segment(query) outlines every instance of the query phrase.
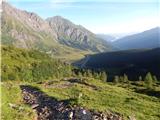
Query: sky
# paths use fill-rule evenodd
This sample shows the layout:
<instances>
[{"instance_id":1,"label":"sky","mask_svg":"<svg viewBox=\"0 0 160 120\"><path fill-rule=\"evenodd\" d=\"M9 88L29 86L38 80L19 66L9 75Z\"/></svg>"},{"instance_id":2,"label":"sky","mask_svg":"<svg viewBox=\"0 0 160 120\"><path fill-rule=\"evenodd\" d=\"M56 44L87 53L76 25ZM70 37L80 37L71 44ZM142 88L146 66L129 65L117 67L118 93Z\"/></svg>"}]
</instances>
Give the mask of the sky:
<instances>
[{"instance_id":1,"label":"sky","mask_svg":"<svg viewBox=\"0 0 160 120\"><path fill-rule=\"evenodd\" d=\"M93 32L96 33L110 34L113 33L132 33L139 32L150 29L155 27L160 26L160 4L159 0L8 0L6 1L17 8L31 12L35 12L36 13L40 16L45 19L48 17L57 16L61 16L71 21L76 24L81 25Z\"/></svg>"}]
</instances>

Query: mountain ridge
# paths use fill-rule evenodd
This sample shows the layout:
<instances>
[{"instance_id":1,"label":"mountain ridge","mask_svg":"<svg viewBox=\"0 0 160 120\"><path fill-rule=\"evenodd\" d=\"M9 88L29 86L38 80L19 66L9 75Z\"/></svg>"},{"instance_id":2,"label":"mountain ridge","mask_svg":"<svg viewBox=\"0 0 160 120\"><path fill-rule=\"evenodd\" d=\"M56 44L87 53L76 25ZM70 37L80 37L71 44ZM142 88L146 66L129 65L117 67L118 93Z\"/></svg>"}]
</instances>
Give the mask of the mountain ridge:
<instances>
[{"instance_id":1,"label":"mountain ridge","mask_svg":"<svg viewBox=\"0 0 160 120\"><path fill-rule=\"evenodd\" d=\"M131 35L121 38L113 42L113 45L118 47L118 48L122 50L133 49L138 49L153 48L160 47L160 35L159 37L160 31L160 27L157 27L144 31L143 32Z\"/></svg>"},{"instance_id":2,"label":"mountain ridge","mask_svg":"<svg viewBox=\"0 0 160 120\"><path fill-rule=\"evenodd\" d=\"M55 29L56 32L60 43L64 44L70 47L77 48L84 50L88 49L95 52L102 52L109 49L106 49L106 47L110 47L109 45L107 46L107 42L106 42L99 38L93 33L88 30L82 26L81 25L77 25L66 19L61 17L62 16L55 16L53 17L48 18L47 17L46 22L47 20L52 29Z\"/></svg>"},{"instance_id":3,"label":"mountain ridge","mask_svg":"<svg viewBox=\"0 0 160 120\"><path fill-rule=\"evenodd\" d=\"M2 44L9 45L13 45L17 47L31 49L38 49L38 50L53 54L54 55L60 55L60 54L64 55L77 52L90 52L88 53L97 52L101 52L111 50L111 46L107 43L95 37L95 35L79 25L76 25L70 21L64 18L60 17L57 18L59 18L56 24L55 22L54 25L60 26L62 31L61 33L57 33L57 32L61 32L56 28L59 28L55 26L51 26L48 21L43 19L39 16L36 14L32 12L28 12L24 10L21 10L11 6L11 5L6 2L2 2L2 9L3 7L2 16ZM62 28L63 24L67 21L68 27L69 28L71 33L70 34L66 34L66 26L65 24ZM84 41L86 40L90 41L88 42ZM56 18L57 16L53 17Z\"/></svg>"}]
</instances>

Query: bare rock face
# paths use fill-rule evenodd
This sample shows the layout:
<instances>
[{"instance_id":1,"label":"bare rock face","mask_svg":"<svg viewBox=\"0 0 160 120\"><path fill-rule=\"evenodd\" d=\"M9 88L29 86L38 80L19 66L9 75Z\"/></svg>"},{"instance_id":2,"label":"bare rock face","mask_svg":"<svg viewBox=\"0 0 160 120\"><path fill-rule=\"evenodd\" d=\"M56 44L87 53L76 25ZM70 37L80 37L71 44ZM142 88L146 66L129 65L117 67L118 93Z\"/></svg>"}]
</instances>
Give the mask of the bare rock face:
<instances>
[{"instance_id":1,"label":"bare rock face","mask_svg":"<svg viewBox=\"0 0 160 120\"><path fill-rule=\"evenodd\" d=\"M54 29L56 31L58 38L60 42L61 43L72 47L77 48L84 50L90 50L95 52L99 52L106 51L107 49L111 49L110 48L109 44L107 47L107 43L102 40L99 38L97 38L95 34L89 31L83 27L79 25L76 25L71 22L70 21L59 16L54 16L56 17L53 17L46 19L53 30Z\"/></svg>"},{"instance_id":2,"label":"bare rock face","mask_svg":"<svg viewBox=\"0 0 160 120\"><path fill-rule=\"evenodd\" d=\"M12 41L15 46L25 48L34 48L35 44L39 43L52 42L54 45L54 42L57 42L57 37L54 31L54 30L51 29L47 22L34 13L28 13L30 12L20 10L13 7L7 3L3 1L2 6L2 10L3 8L2 15L2 34L4 37L4 38L13 39ZM2 38L2 44L5 39Z\"/></svg>"},{"instance_id":3,"label":"bare rock face","mask_svg":"<svg viewBox=\"0 0 160 120\"><path fill-rule=\"evenodd\" d=\"M53 30L50 27L47 22L37 15L38 14L27 12L28 11L23 11L15 8L9 5L8 3L4 2L2 4L3 9L3 13L1 14L5 14L3 15L14 18L20 22L27 27L29 27L33 30L39 32L51 33L55 35Z\"/></svg>"}]
</instances>

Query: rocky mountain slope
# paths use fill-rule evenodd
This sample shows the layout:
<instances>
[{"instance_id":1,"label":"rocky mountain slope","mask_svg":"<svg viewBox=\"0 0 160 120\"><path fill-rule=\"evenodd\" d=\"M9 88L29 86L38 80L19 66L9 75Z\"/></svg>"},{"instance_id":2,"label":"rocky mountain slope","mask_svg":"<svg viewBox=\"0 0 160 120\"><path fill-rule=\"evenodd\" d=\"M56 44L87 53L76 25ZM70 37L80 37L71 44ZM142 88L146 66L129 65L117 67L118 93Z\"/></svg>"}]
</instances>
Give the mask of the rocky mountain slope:
<instances>
[{"instance_id":1,"label":"rocky mountain slope","mask_svg":"<svg viewBox=\"0 0 160 120\"><path fill-rule=\"evenodd\" d=\"M2 19L2 43L13 44L17 46L17 47L21 47L26 48L35 47L35 45L42 44L45 46L44 42L48 43L52 43L56 42L56 34L51 30L49 25L44 20L34 13L28 13L30 12L20 10L13 7L8 4L9 3L4 2L3 3L2 8L3 6Z\"/></svg>"},{"instance_id":2,"label":"rocky mountain slope","mask_svg":"<svg viewBox=\"0 0 160 120\"><path fill-rule=\"evenodd\" d=\"M80 49L84 50L88 50L86 49L96 52L102 52L110 49L110 47L107 43L107 42L99 38L93 33L89 31L85 28L82 26L73 24L73 23L68 20L63 18L59 16L55 16L55 17L48 18L47 20L52 29L56 31L58 39L60 42L60 43L71 47Z\"/></svg>"},{"instance_id":3,"label":"rocky mountain slope","mask_svg":"<svg viewBox=\"0 0 160 120\"><path fill-rule=\"evenodd\" d=\"M141 33L140 33L128 36L125 37L115 41L114 43L113 41L113 45L119 48L120 49L125 50L130 49L134 49L155 48L160 47L160 35L159 37L160 32L160 28L158 27L154 28L143 32Z\"/></svg>"},{"instance_id":4,"label":"rocky mountain slope","mask_svg":"<svg viewBox=\"0 0 160 120\"><path fill-rule=\"evenodd\" d=\"M75 25L69 21L61 17L55 17L44 20L36 14L21 10L18 9L13 7L4 1L2 4L3 13L2 11L2 44L9 45L13 45L17 47L24 48L31 48L46 52L51 54L58 55L64 55L74 53L87 51L94 52L100 52L104 51L111 50L111 47L107 43L103 41L98 39L95 35L84 28L80 26Z\"/></svg>"}]
</instances>

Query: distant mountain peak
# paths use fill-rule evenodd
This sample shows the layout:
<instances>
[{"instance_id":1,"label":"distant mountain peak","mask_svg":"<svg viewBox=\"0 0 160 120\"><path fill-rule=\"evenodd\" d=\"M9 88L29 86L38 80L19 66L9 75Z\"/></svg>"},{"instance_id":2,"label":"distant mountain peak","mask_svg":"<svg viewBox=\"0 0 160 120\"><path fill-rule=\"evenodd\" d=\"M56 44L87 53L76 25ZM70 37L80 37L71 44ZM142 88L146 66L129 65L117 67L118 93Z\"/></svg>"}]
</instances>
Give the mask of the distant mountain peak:
<instances>
[{"instance_id":1,"label":"distant mountain peak","mask_svg":"<svg viewBox=\"0 0 160 120\"><path fill-rule=\"evenodd\" d=\"M56 32L59 40L60 42L61 43L71 47L78 48L84 50L90 50L96 52L105 51L110 49L106 42L100 39L93 33L88 30L82 26L80 25L76 25L70 21L60 16L56 16L48 18L45 20L47 21L53 30L54 28Z\"/></svg>"}]
</instances>

